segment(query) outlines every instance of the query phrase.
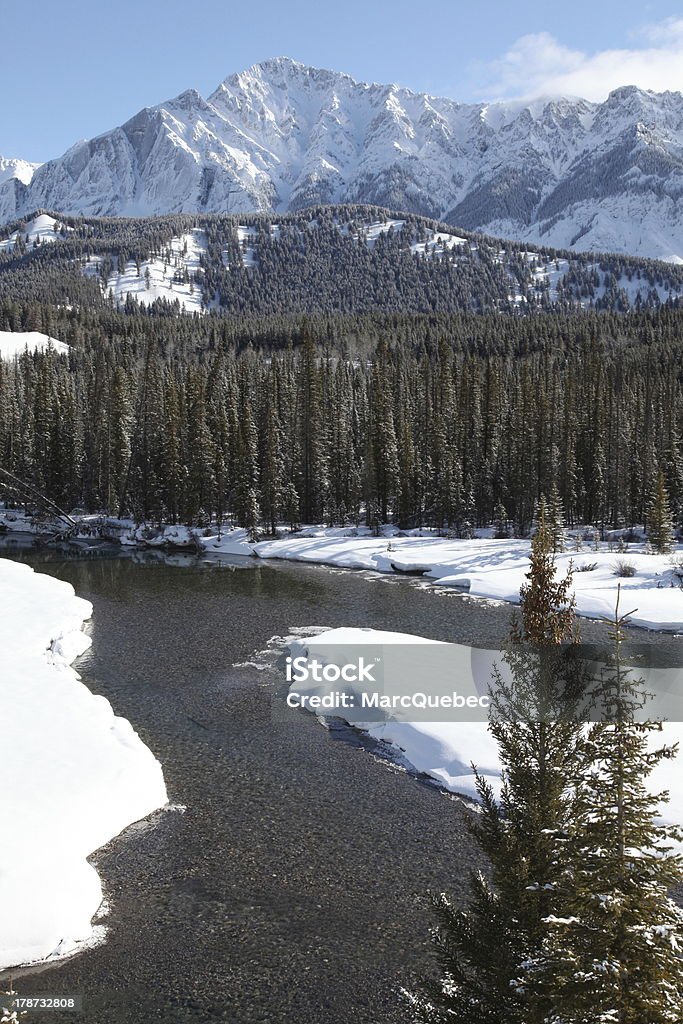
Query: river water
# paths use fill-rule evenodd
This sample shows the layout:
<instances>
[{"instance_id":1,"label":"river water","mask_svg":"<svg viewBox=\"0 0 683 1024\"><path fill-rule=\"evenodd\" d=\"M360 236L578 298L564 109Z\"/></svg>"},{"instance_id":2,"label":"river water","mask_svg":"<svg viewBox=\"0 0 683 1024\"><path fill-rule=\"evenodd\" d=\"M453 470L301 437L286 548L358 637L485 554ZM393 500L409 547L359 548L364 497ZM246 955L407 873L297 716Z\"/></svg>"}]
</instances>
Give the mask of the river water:
<instances>
[{"instance_id":1,"label":"river water","mask_svg":"<svg viewBox=\"0 0 683 1024\"><path fill-rule=\"evenodd\" d=\"M163 765L171 804L185 808L158 813L153 822L136 825L93 856L110 904L108 941L63 962L14 974L21 993L82 994L87 1024L230 1021L236 1024L395 1024L408 1018L397 990L435 971L426 894L429 889L465 896L468 872L481 864L465 825L467 806L377 757L348 730L327 731L307 712L273 707L284 700L282 671L260 671L243 663L275 661L281 642L270 640L313 626L370 626L493 648L500 644L509 624L510 607L488 605L408 579L240 558L231 563L207 563L188 556L93 554L24 550L9 541L0 552L70 582L79 595L93 602L92 647L75 665L90 689L107 697L117 713L127 718Z\"/></svg>"}]
</instances>

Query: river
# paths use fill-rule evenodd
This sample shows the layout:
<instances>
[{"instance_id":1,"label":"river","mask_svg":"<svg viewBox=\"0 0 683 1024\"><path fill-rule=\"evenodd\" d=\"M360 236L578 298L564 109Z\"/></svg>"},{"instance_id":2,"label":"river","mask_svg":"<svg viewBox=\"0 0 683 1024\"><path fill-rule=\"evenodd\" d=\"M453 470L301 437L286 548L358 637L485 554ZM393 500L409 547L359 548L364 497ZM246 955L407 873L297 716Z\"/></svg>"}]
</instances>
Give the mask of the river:
<instances>
[{"instance_id":1,"label":"river","mask_svg":"<svg viewBox=\"0 0 683 1024\"><path fill-rule=\"evenodd\" d=\"M489 605L409 579L250 559L213 564L183 555L72 554L22 548L6 540L0 554L29 562L36 569L69 581L79 595L93 602L92 647L75 665L86 683L131 722L162 764L173 809L155 815L153 822L136 825L93 856L110 904L108 941L61 962L14 974L20 993L82 994L87 1024L230 1021L236 1024L397 1024L407 1018L397 989L435 971L426 894L429 889L465 895L469 869L482 866L465 824L467 806L382 760L347 729L327 731L307 712L272 708L283 701L283 672L258 670L243 663L277 659L278 637L312 626L370 626L489 647L499 646L509 623L510 607Z\"/></svg>"}]
</instances>

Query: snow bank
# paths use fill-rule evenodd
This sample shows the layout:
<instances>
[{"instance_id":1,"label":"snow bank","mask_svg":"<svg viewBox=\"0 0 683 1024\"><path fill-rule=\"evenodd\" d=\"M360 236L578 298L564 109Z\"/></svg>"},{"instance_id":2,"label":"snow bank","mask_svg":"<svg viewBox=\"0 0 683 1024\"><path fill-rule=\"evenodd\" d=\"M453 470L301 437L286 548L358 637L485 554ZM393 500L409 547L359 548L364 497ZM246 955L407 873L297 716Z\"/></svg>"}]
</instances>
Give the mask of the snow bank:
<instances>
[{"instance_id":1,"label":"snow bank","mask_svg":"<svg viewBox=\"0 0 683 1024\"><path fill-rule=\"evenodd\" d=\"M240 555L251 556L253 552L253 544L248 541L248 532L245 528L223 529L219 535L216 527L203 529L181 525L156 527L143 524L128 530L121 535L120 542L125 545L165 548L189 548L204 554L225 555Z\"/></svg>"},{"instance_id":2,"label":"snow bank","mask_svg":"<svg viewBox=\"0 0 683 1024\"><path fill-rule=\"evenodd\" d=\"M464 540L419 535L375 537L365 530L328 530L320 528L305 533L256 544L255 551L259 557L288 559L357 569L422 574L436 584L462 589L474 596L516 603L529 566L529 541L480 539ZM683 591L672 569L672 556L645 554L642 545L624 554L609 551L605 543L599 549L563 553L557 556L558 573L564 574L572 562L575 570L573 584L578 615L593 618L613 615L617 596L617 586L621 584L621 607L623 611L636 610L630 619L633 625L656 630L683 631ZM631 563L635 574L629 578L619 577L616 572L619 561Z\"/></svg>"},{"instance_id":3,"label":"snow bank","mask_svg":"<svg viewBox=\"0 0 683 1024\"><path fill-rule=\"evenodd\" d=\"M86 858L129 825L167 803L162 768L125 719L116 716L107 700L91 693L68 664L91 643L80 627L93 611L89 603L77 597L69 584L35 572L25 565L0 558L0 650L3 654L0 681L3 742L0 800L3 812L3 827L0 845L0 968L61 955L93 937L91 920L103 900L99 877Z\"/></svg>"},{"instance_id":4,"label":"snow bank","mask_svg":"<svg viewBox=\"0 0 683 1024\"><path fill-rule=\"evenodd\" d=\"M432 778L446 789L472 797L476 796L472 766L474 761L481 774L487 778L496 792L499 788L500 774L496 745L491 737L484 721L462 721L412 722L397 718L378 722L359 721L357 716L347 715L346 720L375 739L391 745L412 768ZM475 651L461 645L449 645L414 635L360 628L337 628L312 637L291 640L289 645L293 658L303 654L310 659L314 658L326 665L345 665L350 659L350 653L375 645L381 646L385 664L393 647L405 645L423 645L447 647L453 650L461 666L457 681L457 692L464 696L487 692L492 666L501 659L497 652ZM291 683L290 693L321 696L340 690L357 695L364 684L344 684L309 681L305 683ZM344 718L343 709L335 709L332 714ZM394 666L400 664L401 654L399 649ZM392 689L398 689L392 679Z\"/></svg>"},{"instance_id":5,"label":"snow bank","mask_svg":"<svg viewBox=\"0 0 683 1024\"><path fill-rule=\"evenodd\" d=\"M469 721L412 722L390 718L384 722L360 722L354 713L345 715L343 709L336 708L327 714L342 717L374 738L390 744L396 756L418 772L425 774L448 791L474 798L476 793L472 763L488 781L497 794L500 790L500 767L497 748L485 722ZM326 665L343 665L349 662L349 652L374 645L383 646L383 660L387 662L387 652L395 645L435 644L439 642L408 634L353 628L338 628L307 637L289 639L289 647L293 658L302 655ZM653 746L681 744L677 756L658 765L652 775L652 793L669 792L670 800L663 808L663 817L666 822L683 824L683 721L664 722L662 732L653 734ZM462 670L458 673L457 688L462 695L487 692L495 665L506 675L501 652L470 649L454 644L447 646L456 650ZM650 670L645 674L645 687L648 692L677 695L678 703L682 704L681 669ZM364 688L362 683L292 682L289 693L324 696L332 691L356 694ZM393 666L400 665L401 650L394 653ZM674 706L669 700L661 706L671 710ZM652 712L654 718L659 716L656 702ZM397 690L392 679L386 689ZM317 710L318 717L324 719L326 712Z\"/></svg>"},{"instance_id":6,"label":"snow bank","mask_svg":"<svg viewBox=\"0 0 683 1024\"><path fill-rule=\"evenodd\" d=\"M202 534L199 539L200 547L205 554L219 554L250 556L254 554L254 544L248 540L248 532L245 528L225 529L219 534L213 528L210 532Z\"/></svg>"},{"instance_id":7,"label":"snow bank","mask_svg":"<svg viewBox=\"0 0 683 1024\"><path fill-rule=\"evenodd\" d=\"M27 350L31 352L43 351L50 346L57 354L66 354L70 350L68 345L39 332L14 332L0 331L0 358L11 359Z\"/></svg>"}]
</instances>

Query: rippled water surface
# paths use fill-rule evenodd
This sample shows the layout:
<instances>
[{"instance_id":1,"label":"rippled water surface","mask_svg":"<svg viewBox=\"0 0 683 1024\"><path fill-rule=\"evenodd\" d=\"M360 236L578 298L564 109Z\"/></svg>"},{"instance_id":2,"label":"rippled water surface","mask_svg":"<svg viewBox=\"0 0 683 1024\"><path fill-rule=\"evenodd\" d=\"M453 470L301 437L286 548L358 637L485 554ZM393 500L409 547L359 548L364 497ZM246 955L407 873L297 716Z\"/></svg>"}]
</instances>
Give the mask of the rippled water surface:
<instances>
[{"instance_id":1,"label":"rippled water surface","mask_svg":"<svg viewBox=\"0 0 683 1024\"><path fill-rule=\"evenodd\" d=\"M187 809L157 814L154 823L135 826L93 857L111 902L108 942L66 961L18 976L20 992L82 993L88 1024L215 1021L310 1024L397 1024L406 1017L395 991L433 968L425 894L429 888L464 893L468 871L479 863L464 823L467 807L376 758L346 730L329 733L304 711L273 712L273 702L282 701L282 673L235 666L268 649L274 662L280 637L310 626L370 626L491 647L498 647L509 623L510 608L487 605L405 579L335 571L318 567L243 559L230 564L205 563L188 556L94 555L24 550L10 540L1 552L68 581L93 604L92 648L76 665L89 688L108 697L117 713L127 717L163 765L171 802Z\"/></svg>"}]
</instances>

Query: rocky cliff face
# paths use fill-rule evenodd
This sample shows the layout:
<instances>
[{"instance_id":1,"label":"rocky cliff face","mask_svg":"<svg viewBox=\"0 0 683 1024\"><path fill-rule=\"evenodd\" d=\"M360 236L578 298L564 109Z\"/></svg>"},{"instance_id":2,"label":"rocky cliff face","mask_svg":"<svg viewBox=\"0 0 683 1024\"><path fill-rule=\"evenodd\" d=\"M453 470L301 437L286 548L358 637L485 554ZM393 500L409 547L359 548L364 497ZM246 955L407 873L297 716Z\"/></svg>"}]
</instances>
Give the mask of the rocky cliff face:
<instances>
[{"instance_id":1,"label":"rocky cliff face","mask_svg":"<svg viewBox=\"0 0 683 1024\"><path fill-rule=\"evenodd\" d=\"M224 211L285 211L328 202L370 203L435 217L463 227L563 248L609 250L683 261L683 95L676 93L653 94L630 86L614 91L602 105L571 98L521 104L465 105L389 85L359 83L343 74L308 67L281 57L227 78L206 101L193 89L167 103L142 110L127 123L95 139L75 145L61 157L37 168L32 176L0 178L0 220L6 221L41 208L92 215L143 216L172 212Z\"/></svg>"}]
</instances>

